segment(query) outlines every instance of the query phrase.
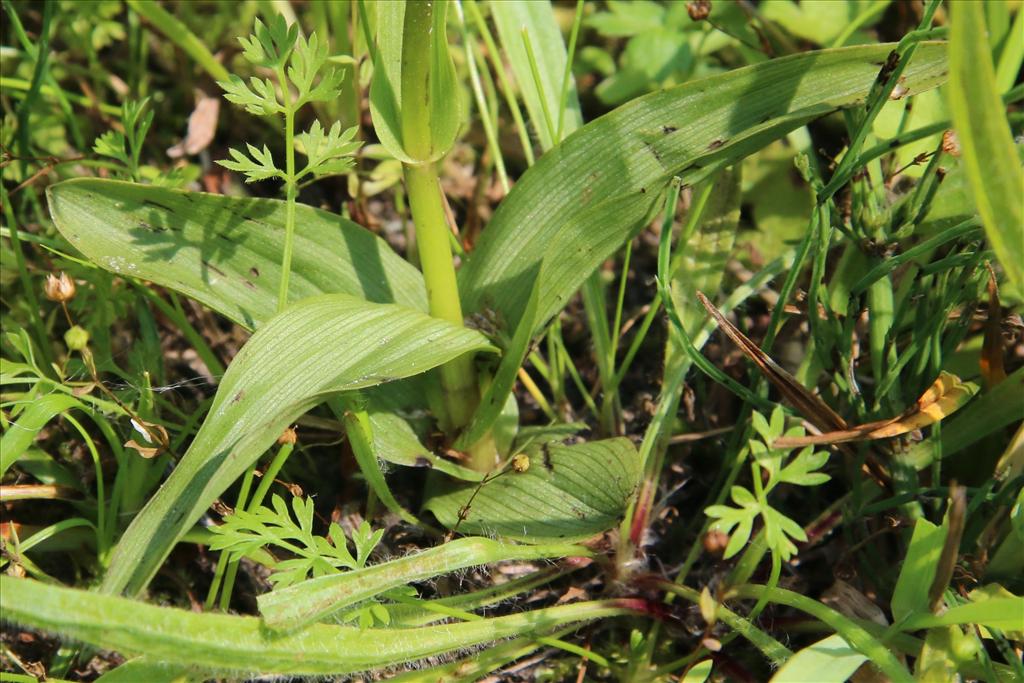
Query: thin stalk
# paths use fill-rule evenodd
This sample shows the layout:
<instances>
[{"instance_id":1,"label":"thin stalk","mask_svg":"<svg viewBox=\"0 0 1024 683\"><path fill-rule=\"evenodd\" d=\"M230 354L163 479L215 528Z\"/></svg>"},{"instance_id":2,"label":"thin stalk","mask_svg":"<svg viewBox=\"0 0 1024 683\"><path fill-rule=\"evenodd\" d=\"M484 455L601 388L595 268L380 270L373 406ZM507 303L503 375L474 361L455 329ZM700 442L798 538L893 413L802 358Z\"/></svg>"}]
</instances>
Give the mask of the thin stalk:
<instances>
[{"instance_id":1,"label":"thin stalk","mask_svg":"<svg viewBox=\"0 0 1024 683\"><path fill-rule=\"evenodd\" d=\"M544 117L544 122L550 136L555 145L561 140L557 135L543 88L539 70L528 31L525 26L521 31L522 38L528 59L533 78L538 91L538 98L541 104Z\"/></svg>"},{"instance_id":2,"label":"thin stalk","mask_svg":"<svg viewBox=\"0 0 1024 683\"><path fill-rule=\"evenodd\" d=\"M81 435L91 455L95 469L97 505L95 532L97 540L97 554L102 564L105 564L109 549L105 533L106 525L106 504L104 492L103 474L99 454L93 441L80 422L65 412L62 417L73 426Z\"/></svg>"},{"instance_id":3,"label":"thin stalk","mask_svg":"<svg viewBox=\"0 0 1024 683\"><path fill-rule=\"evenodd\" d=\"M231 560L229 550L222 550L220 554L215 572L204 606L207 610L211 609L217 596L219 589L221 594L219 606L221 610L226 610L230 601L230 595L233 589L233 584L237 568L237 559ZM243 479L236 502L236 509L245 509L253 478L253 472L254 468L250 468Z\"/></svg>"},{"instance_id":4,"label":"thin stalk","mask_svg":"<svg viewBox=\"0 0 1024 683\"><path fill-rule=\"evenodd\" d=\"M556 139L561 141L564 121L564 114L567 101L572 70L577 40L581 25L584 6L583 0L577 0L576 8L573 25L570 35L566 65L560 90L559 103L557 135Z\"/></svg>"},{"instance_id":5,"label":"thin stalk","mask_svg":"<svg viewBox=\"0 0 1024 683\"><path fill-rule=\"evenodd\" d=\"M285 112L286 194L286 209L285 242L282 260L282 270L278 296L277 313L283 312L287 304L294 237L296 192L294 134L294 118L295 112L291 102L291 95L283 65L277 69L277 77L281 88Z\"/></svg>"},{"instance_id":6,"label":"thin stalk","mask_svg":"<svg viewBox=\"0 0 1024 683\"><path fill-rule=\"evenodd\" d=\"M504 193L508 194L510 187L504 160L497 137L494 124L490 117L477 65L477 53L475 47L475 41L471 38L464 16L461 2L454 2L457 13L465 47L467 64L472 88L487 142L495 162L495 167Z\"/></svg>"},{"instance_id":7,"label":"thin stalk","mask_svg":"<svg viewBox=\"0 0 1024 683\"><path fill-rule=\"evenodd\" d=\"M260 482L247 506L247 510L252 512L261 505L266 494L274 482L277 475L294 448L294 443L286 443L282 445L262 476Z\"/></svg>"},{"instance_id":8,"label":"thin stalk","mask_svg":"<svg viewBox=\"0 0 1024 683\"><path fill-rule=\"evenodd\" d=\"M557 417L539 388L524 367L521 367L518 372L518 377L523 386L534 399L540 408L545 414L549 420L556 421Z\"/></svg>"},{"instance_id":9,"label":"thin stalk","mask_svg":"<svg viewBox=\"0 0 1024 683\"><path fill-rule=\"evenodd\" d=\"M613 323L611 331L610 368L614 371L614 365L620 339L620 330L622 322L622 314L624 303L625 292L631 258L632 246L632 240L626 244L623 258L623 262ZM616 391L617 385L606 390L610 391Z\"/></svg>"},{"instance_id":10,"label":"thin stalk","mask_svg":"<svg viewBox=\"0 0 1024 683\"><path fill-rule=\"evenodd\" d=\"M756 627L750 620L730 610L722 604L716 604L715 615L720 621L728 626L737 634L745 638L772 661L776 666L780 666L792 655L791 651L767 633ZM671 594L682 598L696 605L700 604L700 593L690 587L670 583L666 581L660 581L658 587ZM654 675L663 675L671 673L685 664L680 664L681 659L658 668Z\"/></svg>"},{"instance_id":11,"label":"thin stalk","mask_svg":"<svg viewBox=\"0 0 1024 683\"><path fill-rule=\"evenodd\" d=\"M890 96L917 47L919 41L932 37L927 30L941 0L931 0L926 7L918 29L909 33L902 38L894 51L898 57L898 61L888 74L880 73L880 76L888 75L883 79L876 79L868 96L866 109L859 121L848 148L829 182L819 194L817 202L822 203L830 198L845 184L859 164L860 152L875 119Z\"/></svg>"},{"instance_id":12,"label":"thin stalk","mask_svg":"<svg viewBox=\"0 0 1024 683\"><path fill-rule=\"evenodd\" d=\"M514 94L515 92L508 80L504 66L501 62L499 52L484 19L477 6L475 0L470 0L465 4L483 39L495 73L499 80L500 86L513 120L528 166L532 166L535 159L528 132L522 116L521 110Z\"/></svg>"}]
</instances>

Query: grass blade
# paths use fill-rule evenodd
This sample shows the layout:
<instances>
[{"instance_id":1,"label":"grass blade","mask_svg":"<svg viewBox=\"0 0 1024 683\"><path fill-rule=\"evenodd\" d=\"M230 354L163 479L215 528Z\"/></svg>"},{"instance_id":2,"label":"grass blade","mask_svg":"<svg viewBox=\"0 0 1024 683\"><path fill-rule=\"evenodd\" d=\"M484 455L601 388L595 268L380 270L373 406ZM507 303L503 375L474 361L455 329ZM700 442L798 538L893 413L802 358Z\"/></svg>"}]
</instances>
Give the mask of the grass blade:
<instances>
[{"instance_id":1,"label":"grass blade","mask_svg":"<svg viewBox=\"0 0 1024 683\"><path fill-rule=\"evenodd\" d=\"M986 33L983 3L958 0L951 3L950 39L949 50L950 83L948 98L955 129L959 137L965 171L989 240L1018 298L1024 295L1024 206L1020 199L1024 192L1024 176L997 87L990 46Z\"/></svg>"}]
</instances>

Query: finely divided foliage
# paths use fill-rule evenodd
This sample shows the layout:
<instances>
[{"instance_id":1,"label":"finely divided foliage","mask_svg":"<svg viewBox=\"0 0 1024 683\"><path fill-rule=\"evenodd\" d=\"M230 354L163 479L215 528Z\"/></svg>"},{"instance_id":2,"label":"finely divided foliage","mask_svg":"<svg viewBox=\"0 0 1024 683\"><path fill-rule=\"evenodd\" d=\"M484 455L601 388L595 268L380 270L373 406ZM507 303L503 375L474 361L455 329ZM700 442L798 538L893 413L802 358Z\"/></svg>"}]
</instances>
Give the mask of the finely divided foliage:
<instances>
[{"instance_id":1,"label":"finely divided foliage","mask_svg":"<svg viewBox=\"0 0 1024 683\"><path fill-rule=\"evenodd\" d=\"M1016 641L1024 637L1024 475L1023 408L1016 400L1024 375L1006 346L1021 299L1020 159L1016 75L1024 62L1024 8L929 0L915 17L884 2L577 2L575 8L532 1L240 3L251 29L230 55L213 29L239 23L221 5L207 28L185 3L177 19L158 4L4 4L16 64L1 80L18 107L3 119L4 284L21 287L5 315L0 378L4 401L0 502L18 518L3 525L0 594L4 620L79 642L47 660L49 677L75 677L86 647L112 650L128 659L100 681L394 674L394 669L483 645L486 651L401 680L470 680L530 655L538 678L700 683L730 675L838 682L860 673L900 681L1024 679ZM176 93L155 93L154 65L205 69L245 124L220 127L219 170L183 160L171 171L147 164ZM85 99L68 89L66 74L95 70L127 43L131 73L91 80ZM168 376L173 355L217 390L183 401ZM86 150L80 107L108 118L85 158L51 148L55 134ZM70 502L73 513L44 528L22 517L25 499ZM41 306L31 280L51 262L72 273L51 276ZM994 454L979 477L967 446L983 443ZM205 590L202 612L154 603L183 603ZM904 36L897 44L875 44L871 27ZM815 637L785 627L811 618ZM89 578L71 588L68 565Z\"/></svg>"}]
</instances>

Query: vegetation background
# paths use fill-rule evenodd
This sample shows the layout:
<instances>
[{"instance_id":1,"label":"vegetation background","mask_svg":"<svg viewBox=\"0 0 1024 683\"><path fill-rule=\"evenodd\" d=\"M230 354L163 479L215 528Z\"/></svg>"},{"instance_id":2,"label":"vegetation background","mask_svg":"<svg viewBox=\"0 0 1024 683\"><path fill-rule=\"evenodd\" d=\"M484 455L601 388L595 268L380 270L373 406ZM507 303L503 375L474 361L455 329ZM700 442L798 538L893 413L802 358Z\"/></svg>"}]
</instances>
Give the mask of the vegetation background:
<instances>
[{"instance_id":1,"label":"vegetation background","mask_svg":"<svg viewBox=\"0 0 1024 683\"><path fill-rule=\"evenodd\" d=\"M487 2L4 0L0 29L2 334L0 338L0 682L250 680L263 676L414 680L1021 681L1024 631L1024 181L1020 156L1024 10L1020 1L858 0Z\"/></svg>"}]
</instances>

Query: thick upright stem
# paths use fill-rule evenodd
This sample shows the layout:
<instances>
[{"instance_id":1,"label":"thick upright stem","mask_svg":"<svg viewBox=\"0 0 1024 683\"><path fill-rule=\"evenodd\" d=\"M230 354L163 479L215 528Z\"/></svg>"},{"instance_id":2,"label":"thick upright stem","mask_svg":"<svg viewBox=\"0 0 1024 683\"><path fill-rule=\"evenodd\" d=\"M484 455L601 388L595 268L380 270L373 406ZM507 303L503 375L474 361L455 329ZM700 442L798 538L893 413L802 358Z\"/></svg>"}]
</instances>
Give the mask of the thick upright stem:
<instances>
[{"instance_id":1,"label":"thick upright stem","mask_svg":"<svg viewBox=\"0 0 1024 683\"><path fill-rule=\"evenodd\" d=\"M409 201L416 227L418 252L427 290L430 314L458 325L464 324L446 222L439 189L435 164L428 163L421 165L405 165L405 177ZM442 366L440 373L451 427L457 429L468 424L478 401L476 378L471 355L467 354Z\"/></svg>"},{"instance_id":2,"label":"thick upright stem","mask_svg":"<svg viewBox=\"0 0 1024 683\"><path fill-rule=\"evenodd\" d=\"M402 40L401 105L402 144L406 153L415 161L405 163L404 172L409 202L415 226L419 260L426 284L430 314L461 326L463 319L450 242L450 237L439 184L435 159L446 150L435 149L433 136L434 110L431 98L438 96L433 79L437 78L436 45L431 41L444 39L444 35L433 35L436 11L442 11L433 1L406 3ZM469 424L479 401L479 389L472 356L468 354L447 363L439 369L445 415L439 415L447 431L454 432ZM480 471L490 471L496 462L493 441L489 436L470 448L470 466Z\"/></svg>"}]
</instances>

